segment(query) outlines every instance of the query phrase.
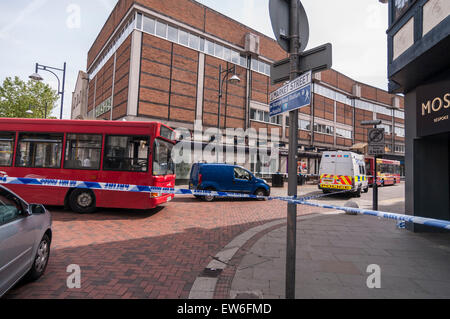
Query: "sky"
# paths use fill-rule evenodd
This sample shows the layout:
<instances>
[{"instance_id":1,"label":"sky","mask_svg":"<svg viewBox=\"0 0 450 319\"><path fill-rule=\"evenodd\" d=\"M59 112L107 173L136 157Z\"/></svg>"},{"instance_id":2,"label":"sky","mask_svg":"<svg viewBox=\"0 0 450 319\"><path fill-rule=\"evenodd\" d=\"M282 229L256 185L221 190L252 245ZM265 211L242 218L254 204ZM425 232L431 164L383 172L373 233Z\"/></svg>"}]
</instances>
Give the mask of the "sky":
<instances>
[{"instance_id":1,"label":"sky","mask_svg":"<svg viewBox=\"0 0 450 319\"><path fill-rule=\"evenodd\" d=\"M36 63L61 68L66 61L67 67L64 108L64 118L70 118L70 111L72 96L79 70L85 71L88 51L107 19L117 0L19 0L9 1L1 0L0 8L0 84L7 77L19 76L22 80L28 80L28 76L34 72ZM388 7L375 0L301 0L308 16L310 26L309 49L329 42L333 44L333 68L356 80L383 89L387 89L387 49ZM274 39L269 16L269 0L197 0L201 3L238 21ZM39 71L44 81L56 90L59 84L53 74L43 71ZM59 117L59 103L52 115Z\"/></svg>"}]
</instances>

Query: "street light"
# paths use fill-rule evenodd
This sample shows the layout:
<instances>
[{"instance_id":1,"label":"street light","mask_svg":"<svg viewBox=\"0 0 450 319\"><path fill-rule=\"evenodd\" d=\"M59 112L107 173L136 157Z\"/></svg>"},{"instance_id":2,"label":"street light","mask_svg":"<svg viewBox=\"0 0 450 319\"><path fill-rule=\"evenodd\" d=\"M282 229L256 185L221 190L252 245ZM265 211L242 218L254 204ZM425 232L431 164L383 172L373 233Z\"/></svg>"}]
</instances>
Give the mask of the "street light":
<instances>
[{"instance_id":1,"label":"street light","mask_svg":"<svg viewBox=\"0 0 450 319\"><path fill-rule=\"evenodd\" d=\"M61 120L63 115L64 93L65 84L66 68L66 63L64 63L63 69L47 66L36 63L35 71L36 72L29 76L30 79L37 81L43 81L43 79L38 72L40 70L46 71L51 73L57 78L58 82L58 92L61 96L61 103L60 118ZM62 89L61 91L61 82L59 78L56 73L51 70L58 71L63 72Z\"/></svg>"},{"instance_id":2,"label":"street light","mask_svg":"<svg viewBox=\"0 0 450 319\"><path fill-rule=\"evenodd\" d=\"M236 67L235 65L228 69L224 70L222 69L222 65L219 65L219 82L218 103L218 120L217 127L218 133L216 137L216 162L220 161L219 160L219 143L220 127L221 105L221 99L223 95L223 82L224 84L226 78L229 74L233 73L233 75L228 81L233 84L239 83L240 79L236 73ZM224 74L223 78L222 79L222 74Z\"/></svg>"},{"instance_id":3,"label":"street light","mask_svg":"<svg viewBox=\"0 0 450 319\"><path fill-rule=\"evenodd\" d=\"M31 115L35 113L33 111L32 108L37 108L34 106L30 105L28 110L24 112ZM44 117L46 120L47 116L47 102L45 102L45 110Z\"/></svg>"}]
</instances>

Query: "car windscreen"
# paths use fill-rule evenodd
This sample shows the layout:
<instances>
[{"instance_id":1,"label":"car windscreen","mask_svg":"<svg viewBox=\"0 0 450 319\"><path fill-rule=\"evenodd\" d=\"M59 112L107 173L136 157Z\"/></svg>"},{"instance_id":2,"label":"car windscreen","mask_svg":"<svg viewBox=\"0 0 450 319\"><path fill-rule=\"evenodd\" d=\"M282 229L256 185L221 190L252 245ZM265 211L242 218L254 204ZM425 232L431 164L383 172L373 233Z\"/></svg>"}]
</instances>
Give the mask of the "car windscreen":
<instances>
[{"instance_id":1,"label":"car windscreen","mask_svg":"<svg viewBox=\"0 0 450 319\"><path fill-rule=\"evenodd\" d=\"M153 175L155 176L170 175L175 174L175 170L172 155L173 144L163 140L159 139L155 139L153 149Z\"/></svg>"}]
</instances>

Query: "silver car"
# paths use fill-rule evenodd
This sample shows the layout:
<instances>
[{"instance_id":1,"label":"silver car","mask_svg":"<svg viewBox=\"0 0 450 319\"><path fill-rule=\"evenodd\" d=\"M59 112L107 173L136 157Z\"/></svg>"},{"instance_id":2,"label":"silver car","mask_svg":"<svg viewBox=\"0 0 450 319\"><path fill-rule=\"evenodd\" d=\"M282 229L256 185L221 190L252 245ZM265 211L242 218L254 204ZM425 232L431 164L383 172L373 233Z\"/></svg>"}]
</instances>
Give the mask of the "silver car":
<instances>
[{"instance_id":1,"label":"silver car","mask_svg":"<svg viewBox=\"0 0 450 319\"><path fill-rule=\"evenodd\" d=\"M52 221L50 213L41 204L29 204L8 189L0 185L0 297L3 295L19 281L23 278L30 281L38 279L45 271L50 254L50 247L52 236L52 232L51 227Z\"/></svg>"}]
</instances>

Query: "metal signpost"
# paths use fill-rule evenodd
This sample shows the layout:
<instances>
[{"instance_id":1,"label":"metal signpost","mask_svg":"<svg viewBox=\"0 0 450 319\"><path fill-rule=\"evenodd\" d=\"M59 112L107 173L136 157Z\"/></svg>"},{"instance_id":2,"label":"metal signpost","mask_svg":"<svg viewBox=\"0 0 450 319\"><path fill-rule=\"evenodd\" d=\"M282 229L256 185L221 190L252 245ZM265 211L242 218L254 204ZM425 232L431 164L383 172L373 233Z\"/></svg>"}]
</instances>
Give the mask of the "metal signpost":
<instances>
[{"instance_id":1,"label":"metal signpost","mask_svg":"<svg viewBox=\"0 0 450 319\"><path fill-rule=\"evenodd\" d=\"M378 210L378 196L377 173L377 161L378 155L384 154L385 140L384 128L380 129L376 126L382 124L381 120L374 120L372 121L362 121L361 124L363 126L372 126L375 128L369 129L368 134L368 154L374 156L374 170L373 182L374 180L373 187L373 210Z\"/></svg>"},{"instance_id":2,"label":"metal signpost","mask_svg":"<svg viewBox=\"0 0 450 319\"><path fill-rule=\"evenodd\" d=\"M302 53L306 47L309 39L309 24L305 10L299 0L270 0L269 4L270 16L274 33L280 46L290 54L289 58L273 63L271 79L272 83L277 83L290 79L289 83L271 94L270 116L274 116L289 111L289 143L288 166L288 195L297 197L297 169L298 135L298 109L311 103L312 90L311 85L312 71L323 70L331 67L331 44L319 47L306 52ZM286 276L286 299L295 299L296 244L297 212L296 204L288 203L287 218ZM305 74L299 77L301 73Z\"/></svg>"}]
</instances>

